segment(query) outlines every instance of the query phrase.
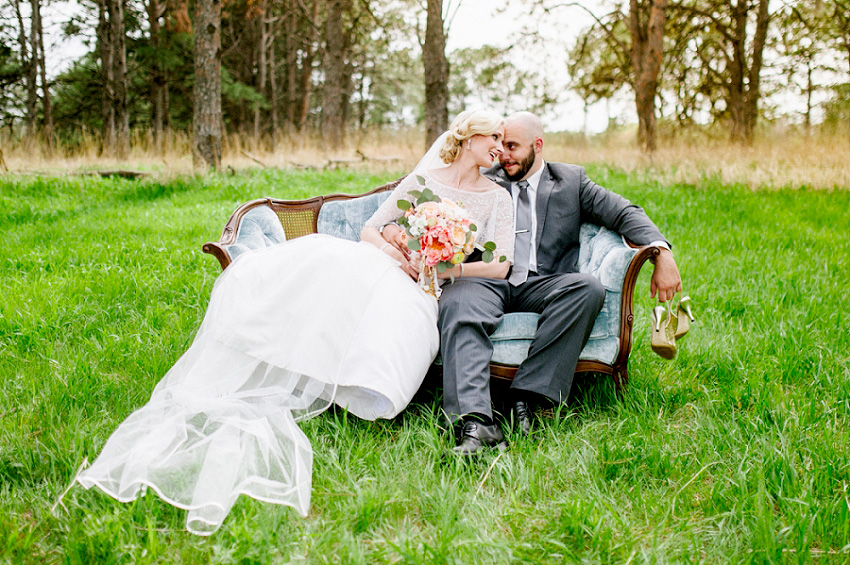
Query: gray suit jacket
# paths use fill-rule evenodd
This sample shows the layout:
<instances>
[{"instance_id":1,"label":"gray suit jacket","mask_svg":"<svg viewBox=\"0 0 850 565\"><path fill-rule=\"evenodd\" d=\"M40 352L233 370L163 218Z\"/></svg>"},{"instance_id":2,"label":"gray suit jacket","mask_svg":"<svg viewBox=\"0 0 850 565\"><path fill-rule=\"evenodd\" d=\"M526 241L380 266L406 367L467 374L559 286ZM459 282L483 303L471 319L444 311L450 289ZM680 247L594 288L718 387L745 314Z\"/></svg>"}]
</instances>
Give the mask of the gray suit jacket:
<instances>
[{"instance_id":1,"label":"gray suit jacket","mask_svg":"<svg viewBox=\"0 0 850 565\"><path fill-rule=\"evenodd\" d=\"M587 177L584 167L568 164L546 162L537 191L536 210L537 272L542 275L548 274L578 272L579 232L582 223L591 223L603 226L640 245L666 240L642 208L631 203L624 198L596 184ZM510 190L510 181L505 177L501 167L497 166L483 172L488 177Z\"/></svg>"}]
</instances>

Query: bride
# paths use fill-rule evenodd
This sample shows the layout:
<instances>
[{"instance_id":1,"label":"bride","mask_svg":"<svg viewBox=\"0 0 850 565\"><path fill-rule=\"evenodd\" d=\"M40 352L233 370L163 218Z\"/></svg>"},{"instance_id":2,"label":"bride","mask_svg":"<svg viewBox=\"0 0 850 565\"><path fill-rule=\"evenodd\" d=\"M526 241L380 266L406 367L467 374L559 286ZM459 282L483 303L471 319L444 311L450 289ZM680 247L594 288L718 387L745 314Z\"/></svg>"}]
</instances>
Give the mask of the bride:
<instances>
[{"instance_id":1,"label":"bride","mask_svg":"<svg viewBox=\"0 0 850 565\"><path fill-rule=\"evenodd\" d=\"M506 277L513 254L512 202L509 193L480 174L502 151L502 119L485 112L468 110L459 116L366 224L359 243L314 234L240 256L215 282L205 317L192 345L156 386L148 403L131 414L109 438L97 460L75 478L86 488L96 486L122 502L134 500L149 487L170 504L188 510L187 527L190 532L207 536L217 530L241 493L268 502L290 505L305 517L309 511L312 471L312 448L296 422L319 413L335 403L363 419L392 418L403 410L416 392L439 348L436 299L416 285L417 267L400 241L384 241L380 229L402 216L397 202L419 187L418 174L435 194L462 203L478 225L478 241L493 241L509 261L458 265L439 276Z\"/></svg>"}]
</instances>

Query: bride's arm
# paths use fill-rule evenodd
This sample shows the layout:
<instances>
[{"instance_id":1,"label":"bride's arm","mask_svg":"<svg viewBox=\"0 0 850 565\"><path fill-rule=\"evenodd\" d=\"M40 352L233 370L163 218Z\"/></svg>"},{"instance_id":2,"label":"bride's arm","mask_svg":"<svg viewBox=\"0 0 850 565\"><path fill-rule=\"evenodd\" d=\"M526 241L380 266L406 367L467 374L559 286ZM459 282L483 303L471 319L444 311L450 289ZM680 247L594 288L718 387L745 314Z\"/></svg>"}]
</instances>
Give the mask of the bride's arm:
<instances>
[{"instance_id":1,"label":"bride's arm","mask_svg":"<svg viewBox=\"0 0 850 565\"><path fill-rule=\"evenodd\" d=\"M401 269L415 280L419 277L416 267L410 264L407 253L402 250L398 242L399 238L389 237L395 234L400 229L395 226L386 226L401 216L401 211L397 205L399 200L406 197L409 190L414 186L416 182L412 175L408 175L393 191L390 195L366 223L360 234L361 241L365 241L374 245L400 263ZM384 225L388 233L383 236L381 230Z\"/></svg>"},{"instance_id":2,"label":"bride's arm","mask_svg":"<svg viewBox=\"0 0 850 565\"><path fill-rule=\"evenodd\" d=\"M401 217L402 211L398 206L398 202L403 199L409 199L409 191L418 185L414 175L410 174L405 177L392 191L371 217L365 223L365 228L371 228L377 232L381 227L396 220Z\"/></svg>"},{"instance_id":3,"label":"bride's arm","mask_svg":"<svg viewBox=\"0 0 850 565\"><path fill-rule=\"evenodd\" d=\"M452 276L456 279L462 276L467 277L506 278L510 267L510 261L499 262L498 258L494 258L494 260L488 263L480 261L459 264L439 275L438 278L445 279L451 278Z\"/></svg>"}]
</instances>

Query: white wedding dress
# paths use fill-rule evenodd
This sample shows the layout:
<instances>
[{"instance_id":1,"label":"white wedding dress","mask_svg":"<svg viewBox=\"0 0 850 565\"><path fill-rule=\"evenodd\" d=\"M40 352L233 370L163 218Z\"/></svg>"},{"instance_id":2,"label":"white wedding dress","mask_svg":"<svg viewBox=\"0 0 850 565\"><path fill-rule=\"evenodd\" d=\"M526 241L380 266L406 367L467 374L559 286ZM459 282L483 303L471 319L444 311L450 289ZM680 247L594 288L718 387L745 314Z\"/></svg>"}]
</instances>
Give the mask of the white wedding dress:
<instances>
[{"instance_id":1,"label":"white wedding dress","mask_svg":"<svg viewBox=\"0 0 850 565\"><path fill-rule=\"evenodd\" d=\"M403 410L418 389L438 350L437 302L398 268L398 263L372 245L315 234L241 256L216 280L206 315L192 345L158 384L149 402L129 416L110 437L98 459L76 478L85 487L97 486L120 501L132 501L149 486L171 504L188 510L187 528L195 534L210 534L218 528L241 493L263 501L291 505L305 517L309 511L312 465L312 447L295 422L326 409L332 401L364 419L391 418Z\"/></svg>"},{"instance_id":2,"label":"white wedding dress","mask_svg":"<svg viewBox=\"0 0 850 565\"><path fill-rule=\"evenodd\" d=\"M240 494L293 507L305 517L309 510L312 473L312 448L296 422L338 404L362 419L392 418L404 409L415 394L438 351L437 302L402 271L393 259L368 242L357 243L322 235L311 235L239 256L215 282L206 315L191 347L157 385L148 403L130 415L109 438L97 459L75 479L86 488L96 486L120 501L132 501L149 486L166 501L188 511L187 528L195 534L210 534L220 526ZM479 241L495 241L498 253L513 259L512 201L507 191L499 187L483 192L467 192L436 182L422 171L434 193L463 203L478 226ZM420 187L413 175L407 177L366 224L377 227L401 215L396 203Z\"/></svg>"}]
</instances>

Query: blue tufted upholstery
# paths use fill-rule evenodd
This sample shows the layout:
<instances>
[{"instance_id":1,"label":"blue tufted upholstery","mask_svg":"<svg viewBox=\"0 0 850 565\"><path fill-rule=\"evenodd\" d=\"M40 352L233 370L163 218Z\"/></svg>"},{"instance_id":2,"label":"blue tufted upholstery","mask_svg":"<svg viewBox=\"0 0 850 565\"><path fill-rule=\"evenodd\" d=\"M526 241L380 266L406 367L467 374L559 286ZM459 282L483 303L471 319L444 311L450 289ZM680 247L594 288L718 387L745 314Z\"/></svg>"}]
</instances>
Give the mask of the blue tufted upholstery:
<instances>
[{"instance_id":1,"label":"blue tufted upholstery","mask_svg":"<svg viewBox=\"0 0 850 565\"><path fill-rule=\"evenodd\" d=\"M250 210L243 216L236 234L234 243L227 245L225 249L232 259L249 250L265 247L286 241L286 237L279 218L268 206L260 206Z\"/></svg>"},{"instance_id":2,"label":"blue tufted upholstery","mask_svg":"<svg viewBox=\"0 0 850 565\"><path fill-rule=\"evenodd\" d=\"M323 204L317 218L318 233L330 235L344 239L355 241L359 241L361 231L365 223L389 196L392 191L383 192L348 200L330 201Z\"/></svg>"},{"instance_id":3,"label":"blue tufted upholstery","mask_svg":"<svg viewBox=\"0 0 850 565\"><path fill-rule=\"evenodd\" d=\"M612 365L619 351L621 296L625 273L636 251L625 243L622 237L607 229L591 224L583 224L580 233L579 271L596 275L606 289L606 295L602 309L596 320L589 340L580 356L580 360L593 360ZM356 241L365 222L389 195L389 191L355 199L326 202L322 207L318 217L318 232ZM507 365L518 365L527 355L528 349L536 331L539 315L532 313L510 313L505 315L500 325L491 337L494 345L492 361Z\"/></svg>"}]
</instances>

